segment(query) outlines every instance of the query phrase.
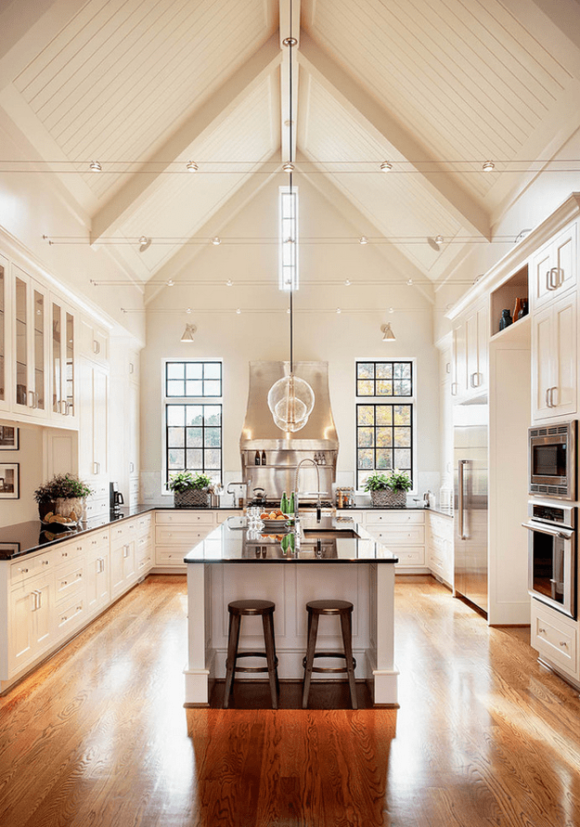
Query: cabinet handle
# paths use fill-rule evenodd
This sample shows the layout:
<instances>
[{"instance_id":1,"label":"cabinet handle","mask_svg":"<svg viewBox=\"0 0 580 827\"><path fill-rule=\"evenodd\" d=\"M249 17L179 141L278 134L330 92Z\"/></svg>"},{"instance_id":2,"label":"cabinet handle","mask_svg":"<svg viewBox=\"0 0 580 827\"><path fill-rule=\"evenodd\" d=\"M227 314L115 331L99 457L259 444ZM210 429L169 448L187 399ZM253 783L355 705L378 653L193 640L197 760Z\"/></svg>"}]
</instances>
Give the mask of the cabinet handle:
<instances>
[{"instance_id":1,"label":"cabinet handle","mask_svg":"<svg viewBox=\"0 0 580 827\"><path fill-rule=\"evenodd\" d=\"M39 610L42 606L42 593L39 589L37 592L38 596L38 608Z\"/></svg>"},{"instance_id":2,"label":"cabinet handle","mask_svg":"<svg viewBox=\"0 0 580 827\"><path fill-rule=\"evenodd\" d=\"M68 557L68 552L64 551L62 552L61 553L61 557L65 557L64 558Z\"/></svg>"},{"instance_id":3,"label":"cabinet handle","mask_svg":"<svg viewBox=\"0 0 580 827\"><path fill-rule=\"evenodd\" d=\"M31 612L32 612L36 611L38 607L37 604L37 593L38 592L34 591L30 593L30 597L32 598L32 603Z\"/></svg>"},{"instance_id":4,"label":"cabinet handle","mask_svg":"<svg viewBox=\"0 0 580 827\"><path fill-rule=\"evenodd\" d=\"M64 580L65 581L61 581L61 586L65 586L68 585L68 581Z\"/></svg>"},{"instance_id":5,"label":"cabinet handle","mask_svg":"<svg viewBox=\"0 0 580 827\"><path fill-rule=\"evenodd\" d=\"M558 287L558 283L554 284L553 275L555 270L557 275L557 268L552 268L546 272L546 289L549 291L555 291Z\"/></svg>"},{"instance_id":6,"label":"cabinet handle","mask_svg":"<svg viewBox=\"0 0 580 827\"><path fill-rule=\"evenodd\" d=\"M550 403L549 407L553 408L557 407L557 402L554 402L554 391L558 390L557 386L554 386L549 389L549 395Z\"/></svg>"},{"instance_id":7,"label":"cabinet handle","mask_svg":"<svg viewBox=\"0 0 580 827\"><path fill-rule=\"evenodd\" d=\"M27 568L18 568L18 571L21 573L28 573L29 569Z\"/></svg>"},{"instance_id":8,"label":"cabinet handle","mask_svg":"<svg viewBox=\"0 0 580 827\"><path fill-rule=\"evenodd\" d=\"M28 391L30 399L28 406L34 409L36 407L34 403L35 401L35 395L33 391Z\"/></svg>"},{"instance_id":9,"label":"cabinet handle","mask_svg":"<svg viewBox=\"0 0 580 827\"><path fill-rule=\"evenodd\" d=\"M130 462L130 473L133 473L135 469L135 466L133 462Z\"/></svg>"},{"instance_id":10,"label":"cabinet handle","mask_svg":"<svg viewBox=\"0 0 580 827\"><path fill-rule=\"evenodd\" d=\"M93 472L96 476L97 475L100 473L100 463L95 461L94 463L93 461Z\"/></svg>"},{"instance_id":11,"label":"cabinet handle","mask_svg":"<svg viewBox=\"0 0 580 827\"><path fill-rule=\"evenodd\" d=\"M539 627L538 629L538 633L540 634L544 634L546 633L546 629L542 627Z\"/></svg>"},{"instance_id":12,"label":"cabinet handle","mask_svg":"<svg viewBox=\"0 0 580 827\"><path fill-rule=\"evenodd\" d=\"M77 579L83 578L82 577L82 572L78 572L77 575Z\"/></svg>"},{"instance_id":13,"label":"cabinet handle","mask_svg":"<svg viewBox=\"0 0 580 827\"><path fill-rule=\"evenodd\" d=\"M67 412L66 408L66 404L67 404L65 400L61 400L60 404L61 408L61 415L65 415L66 417Z\"/></svg>"},{"instance_id":14,"label":"cabinet handle","mask_svg":"<svg viewBox=\"0 0 580 827\"><path fill-rule=\"evenodd\" d=\"M134 367L133 363L129 363L129 374L133 374L134 372Z\"/></svg>"},{"instance_id":15,"label":"cabinet handle","mask_svg":"<svg viewBox=\"0 0 580 827\"><path fill-rule=\"evenodd\" d=\"M123 548L123 556L124 558L128 558L129 554L129 545L124 545Z\"/></svg>"},{"instance_id":16,"label":"cabinet handle","mask_svg":"<svg viewBox=\"0 0 580 827\"><path fill-rule=\"evenodd\" d=\"M560 268L554 266L549 272L549 278L552 291L553 290L557 290L561 285L560 274Z\"/></svg>"},{"instance_id":17,"label":"cabinet handle","mask_svg":"<svg viewBox=\"0 0 580 827\"><path fill-rule=\"evenodd\" d=\"M98 355L99 353L100 355L100 344L97 340L93 340L93 352Z\"/></svg>"},{"instance_id":18,"label":"cabinet handle","mask_svg":"<svg viewBox=\"0 0 580 827\"><path fill-rule=\"evenodd\" d=\"M452 396L456 396L457 395L458 383L456 382L452 382L451 385L451 394Z\"/></svg>"},{"instance_id":19,"label":"cabinet handle","mask_svg":"<svg viewBox=\"0 0 580 827\"><path fill-rule=\"evenodd\" d=\"M561 641L560 643L560 647L568 649L568 643L564 641Z\"/></svg>"},{"instance_id":20,"label":"cabinet handle","mask_svg":"<svg viewBox=\"0 0 580 827\"><path fill-rule=\"evenodd\" d=\"M43 560L41 564L42 565L49 565L49 560Z\"/></svg>"},{"instance_id":21,"label":"cabinet handle","mask_svg":"<svg viewBox=\"0 0 580 827\"><path fill-rule=\"evenodd\" d=\"M547 388L545 393L545 397L546 407L551 407L550 402L550 388Z\"/></svg>"}]
</instances>

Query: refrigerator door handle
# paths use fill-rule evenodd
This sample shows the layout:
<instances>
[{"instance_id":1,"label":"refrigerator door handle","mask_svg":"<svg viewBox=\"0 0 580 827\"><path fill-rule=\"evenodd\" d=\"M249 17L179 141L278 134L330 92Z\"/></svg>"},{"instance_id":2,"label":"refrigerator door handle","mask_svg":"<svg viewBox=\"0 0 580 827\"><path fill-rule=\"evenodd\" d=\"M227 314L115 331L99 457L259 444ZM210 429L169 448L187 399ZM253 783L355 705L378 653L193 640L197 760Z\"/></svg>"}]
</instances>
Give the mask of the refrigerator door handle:
<instances>
[{"instance_id":1,"label":"refrigerator door handle","mask_svg":"<svg viewBox=\"0 0 580 827\"><path fill-rule=\"evenodd\" d=\"M462 540L468 539L465 533L464 510L464 470L465 466L468 462L468 460L458 460L458 499L459 521L459 535Z\"/></svg>"}]
</instances>

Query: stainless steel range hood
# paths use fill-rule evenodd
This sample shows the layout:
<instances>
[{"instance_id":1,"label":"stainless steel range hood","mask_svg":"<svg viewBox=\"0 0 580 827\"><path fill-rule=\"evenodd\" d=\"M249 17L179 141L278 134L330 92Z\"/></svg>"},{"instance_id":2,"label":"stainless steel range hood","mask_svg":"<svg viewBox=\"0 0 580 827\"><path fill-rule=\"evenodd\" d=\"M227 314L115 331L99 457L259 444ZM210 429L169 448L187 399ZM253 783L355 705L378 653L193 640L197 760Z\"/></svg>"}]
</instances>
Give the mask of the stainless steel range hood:
<instances>
[{"instance_id":1,"label":"stainless steel range hood","mask_svg":"<svg viewBox=\"0 0 580 827\"><path fill-rule=\"evenodd\" d=\"M320 476L320 490L329 493L322 499L331 499L333 485L336 481L336 466L339 443L330 404L327 362L298 362L294 364L294 374L308 382L315 393L315 406L304 429L293 434L281 431L275 424L267 402L268 392L275 382L290 372L289 362L256 361L250 363L249 393L246 416L240 442L243 479L247 486L249 499L256 488L264 489L268 499L279 499L284 491L289 493L293 490L295 469L302 459L309 457L317 464ZM316 469L308 463L302 467L300 474L300 490L305 491L314 491L318 488ZM266 464L262 465L262 451L266 458ZM256 464L256 455L260 457L260 465Z\"/></svg>"}]
</instances>

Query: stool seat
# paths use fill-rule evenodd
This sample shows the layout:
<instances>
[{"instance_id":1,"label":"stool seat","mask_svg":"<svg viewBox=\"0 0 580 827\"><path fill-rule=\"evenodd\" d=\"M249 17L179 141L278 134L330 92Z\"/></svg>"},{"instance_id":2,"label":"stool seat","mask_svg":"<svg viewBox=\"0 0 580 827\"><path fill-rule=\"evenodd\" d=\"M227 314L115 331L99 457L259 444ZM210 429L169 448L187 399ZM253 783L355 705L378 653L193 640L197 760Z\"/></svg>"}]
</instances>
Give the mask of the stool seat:
<instances>
[{"instance_id":1,"label":"stool seat","mask_svg":"<svg viewBox=\"0 0 580 827\"><path fill-rule=\"evenodd\" d=\"M234 672L255 673L268 673L272 700L272 707L277 710L278 706L279 681L277 672L278 660L276 656L273 616L276 604L271 601L255 599L244 599L228 603L229 621L228 650L226 664L226 678L224 700L224 708L228 708L230 696L233 690ZM251 651L238 652L242 616L261 616L265 645L265 652L257 652ZM249 657L265 657L268 665L264 667L245 667L237 666L238 659Z\"/></svg>"},{"instance_id":2,"label":"stool seat","mask_svg":"<svg viewBox=\"0 0 580 827\"><path fill-rule=\"evenodd\" d=\"M231 614L235 614L251 616L252 615L261 615L275 611L275 603L267 600L251 599L247 599L245 600L233 601L229 603L228 610Z\"/></svg>"},{"instance_id":3,"label":"stool seat","mask_svg":"<svg viewBox=\"0 0 580 827\"><path fill-rule=\"evenodd\" d=\"M353 610L353 604L347 601L341 600L336 600L326 599L308 602L306 607L309 612L328 615L334 614L338 614L343 611L349 612Z\"/></svg>"},{"instance_id":4,"label":"stool seat","mask_svg":"<svg viewBox=\"0 0 580 827\"><path fill-rule=\"evenodd\" d=\"M312 673L347 673L352 708L357 709L355 674L356 663L352 651L352 614L354 607L349 601L329 599L309 601L306 605L308 616L308 634L307 651L303 661L304 670L303 694L302 705L305 710L308 706L308 700ZM331 651L315 652L319 620L320 616L333 616L340 616L344 652ZM313 666L315 658L343 658L346 666L337 668L323 667L317 667Z\"/></svg>"}]
</instances>

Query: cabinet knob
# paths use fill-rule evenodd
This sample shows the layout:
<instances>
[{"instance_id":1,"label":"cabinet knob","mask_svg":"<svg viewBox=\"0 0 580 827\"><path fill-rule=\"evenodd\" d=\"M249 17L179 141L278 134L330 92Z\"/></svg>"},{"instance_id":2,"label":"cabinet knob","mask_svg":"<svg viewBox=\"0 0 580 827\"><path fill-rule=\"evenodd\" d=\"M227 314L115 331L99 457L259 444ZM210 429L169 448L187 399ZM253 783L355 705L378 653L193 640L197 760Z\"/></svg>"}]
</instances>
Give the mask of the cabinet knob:
<instances>
[{"instance_id":1,"label":"cabinet knob","mask_svg":"<svg viewBox=\"0 0 580 827\"><path fill-rule=\"evenodd\" d=\"M540 634L544 634L546 633L546 629L542 627L539 627L538 629L538 633Z\"/></svg>"},{"instance_id":2,"label":"cabinet knob","mask_svg":"<svg viewBox=\"0 0 580 827\"><path fill-rule=\"evenodd\" d=\"M42 563L42 565L49 565L49 560L43 560Z\"/></svg>"},{"instance_id":3,"label":"cabinet knob","mask_svg":"<svg viewBox=\"0 0 580 827\"><path fill-rule=\"evenodd\" d=\"M564 641L561 641L560 643L560 647L568 649L568 643Z\"/></svg>"}]
</instances>

